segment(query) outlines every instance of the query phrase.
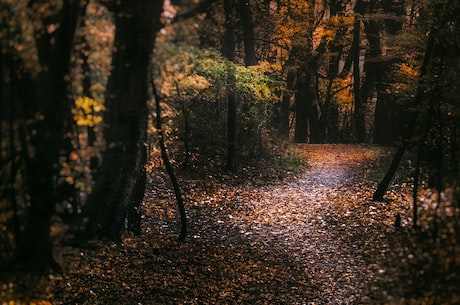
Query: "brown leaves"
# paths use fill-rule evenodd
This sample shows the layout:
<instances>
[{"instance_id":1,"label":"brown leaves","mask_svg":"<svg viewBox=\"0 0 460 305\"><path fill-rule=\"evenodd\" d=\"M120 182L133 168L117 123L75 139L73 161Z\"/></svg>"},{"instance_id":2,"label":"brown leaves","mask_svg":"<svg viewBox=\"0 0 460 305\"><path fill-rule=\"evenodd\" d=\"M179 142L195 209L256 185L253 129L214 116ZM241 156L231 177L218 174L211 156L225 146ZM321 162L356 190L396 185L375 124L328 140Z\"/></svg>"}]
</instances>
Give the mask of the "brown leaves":
<instances>
[{"instance_id":1,"label":"brown leaves","mask_svg":"<svg viewBox=\"0 0 460 305\"><path fill-rule=\"evenodd\" d=\"M418 258L429 257L418 249L419 243L393 227L396 213L402 214L402 228L407 227L410 204L400 185L390 194L391 202L370 202L375 181L366 181L379 164L378 159L388 153L383 149L361 145L298 145L298 149L309 163L309 170L302 174L280 181L275 178L267 182L266 177L278 177L269 167L249 167L237 175L228 175L215 172L203 176L180 173L190 221L190 234L184 245L175 241L179 222L173 198L164 173L153 170L145 202L144 235L138 238L126 239L122 246L102 246L102 250L80 257L90 269L78 267L69 268L66 280L80 287L107 287L97 291L98 297L83 291L78 293L94 301L108 293L115 299L136 301L143 304L165 304L176 303L199 304L256 304L397 303L412 292L410 286L414 279L414 268L419 275ZM122 283L116 287L103 286L113 282Z\"/></svg>"},{"instance_id":2,"label":"brown leaves","mask_svg":"<svg viewBox=\"0 0 460 305\"><path fill-rule=\"evenodd\" d=\"M161 171L153 170L144 202L143 236L126 237L121 245L100 242L87 249L64 248L64 276L52 280L53 304L100 304L104 303L177 304L338 304L378 303L383 304L455 303L459 298L456 289L459 276L451 272L458 262L454 262L455 239L428 239L421 234L410 234L408 230L410 210L410 190L397 185L390 194L390 202L370 202L375 181L367 181L380 157L388 152L378 148L359 145L299 145L310 166L306 172L282 181L272 180L262 183L272 168L248 168L240 175L209 174L202 176L180 172L186 200L190 235L184 244L176 241L179 221L172 193L169 189L167 177ZM436 211L436 216L431 212L421 219L452 218L453 207L443 203ZM431 207L437 195L423 194L424 205ZM394 229L394 217L398 212L401 216L401 229ZM440 227L439 234L449 234Z\"/></svg>"}]
</instances>

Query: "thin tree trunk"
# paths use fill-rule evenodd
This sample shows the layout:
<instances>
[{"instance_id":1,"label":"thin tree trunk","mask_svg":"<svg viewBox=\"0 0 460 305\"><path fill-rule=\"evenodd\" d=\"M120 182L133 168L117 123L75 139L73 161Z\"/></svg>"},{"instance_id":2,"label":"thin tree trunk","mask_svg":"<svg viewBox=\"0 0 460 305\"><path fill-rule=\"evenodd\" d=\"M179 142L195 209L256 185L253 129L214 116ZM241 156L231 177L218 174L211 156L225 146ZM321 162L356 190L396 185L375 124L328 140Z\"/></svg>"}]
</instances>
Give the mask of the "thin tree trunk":
<instances>
[{"instance_id":1,"label":"thin tree trunk","mask_svg":"<svg viewBox=\"0 0 460 305\"><path fill-rule=\"evenodd\" d=\"M366 134L364 116L365 118L364 110L364 106L361 91L361 84L360 61L360 43L361 21L361 17L358 15L359 13L355 11L355 16L353 32L353 47L352 51L353 65L353 79L354 83L353 87L354 103L354 123L356 135L356 140L359 142L365 142Z\"/></svg>"},{"instance_id":2,"label":"thin tree trunk","mask_svg":"<svg viewBox=\"0 0 460 305\"><path fill-rule=\"evenodd\" d=\"M343 45L339 43L345 33L343 31L336 33L334 39L327 45L331 53L328 68L328 80L326 92L326 95L322 109L321 123L323 127L325 138L325 142L331 143L338 141L339 129L339 114L338 105L332 100L333 96L332 88L335 80L338 75L340 62L344 47ZM331 5L330 12L331 16L335 16L338 12L334 9L340 8L339 4Z\"/></svg>"},{"instance_id":3,"label":"thin tree trunk","mask_svg":"<svg viewBox=\"0 0 460 305\"><path fill-rule=\"evenodd\" d=\"M313 48L313 32L315 17L315 1L308 1L310 8L308 12L308 18L311 22L306 30L305 36L299 37L293 46L289 56L294 66L297 66L297 79L295 91L295 119L294 142L299 143L305 143L309 141L313 143L320 143L320 132L316 81L317 79L318 61L320 57L324 52L326 44L324 38L315 51Z\"/></svg>"},{"instance_id":4,"label":"thin tree trunk","mask_svg":"<svg viewBox=\"0 0 460 305\"><path fill-rule=\"evenodd\" d=\"M388 85L391 81L393 65L400 60L398 59L387 60L381 62L377 68L379 77L377 85L377 100L374 117L374 126L373 143L381 145L393 145L401 137L402 123L407 119L405 110L394 100L394 96L388 93ZM391 35L396 35L403 29L405 10L405 0L393 0L389 1L381 1L383 12L391 17L384 20L386 32Z\"/></svg>"},{"instance_id":5,"label":"thin tree trunk","mask_svg":"<svg viewBox=\"0 0 460 305\"><path fill-rule=\"evenodd\" d=\"M236 79L234 69L229 66L227 70L227 84L228 82L227 95L228 114L227 121L227 163L226 168L230 171L236 171L238 167L238 99L235 90ZM235 31L235 4L233 0L224 0L225 24L224 44L223 51L224 57L231 62L235 62L235 50L236 46Z\"/></svg>"},{"instance_id":6,"label":"thin tree trunk","mask_svg":"<svg viewBox=\"0 0 460 305\"><path fill-rule=\"evenodd\" d=\"M86 31L80 31L81 39L80 43L82 47L78 55L79 55L81 61L82 85L82 90L83 96L93 98L91 90L91 70L89 62L89 57L90 47L88 42L86 38ZM96 134L94 126L87 126L87 135L88 139L87 142L88 146L93 147L96 141ZM91 156L90 161L89 167L90 167L93 180L97 180L96 179L97 170L99 165L99 159L95 156ZM84 15L86 12L86 8L90 0L85 0L84 4L81 18L80 23L80 28L84 29L85 23Z\"/></svg>"},{"instance_id":7,"label":"thin tree trunk","mask_svg":"<svg viewBox=\"0 0 460 305\"><path fill-rule=\"evenodd\" d=\"M179 212L180 216L180 229L179 240L181 241L185 240L187 233L187 220L185 207L182 195L180 186L168 156L164 140L164 136L162 127L161 108L160 101L160 97L157 92L154 86L153 91L155 100L156 112L156 127L158 136L162 159L165 165L166 170L170 178L174 191Z\"/></svg>"},{"instance_id":8,"label":"thin tree trunk","mask_svg":"<svg viewBox=\"0 0 460 305\"><path fill-rule=\"evenodd\" d=\"M321 143L323 139L319 118L320 114L319 112L317 92L317 78L316 74L318 69L316 59L312 58L309 63L307 70L307 77L308 81L307 92L307 97L308 111L307 115L308 119L309 139L309 143Z\"/></svg>"}]
</instances>

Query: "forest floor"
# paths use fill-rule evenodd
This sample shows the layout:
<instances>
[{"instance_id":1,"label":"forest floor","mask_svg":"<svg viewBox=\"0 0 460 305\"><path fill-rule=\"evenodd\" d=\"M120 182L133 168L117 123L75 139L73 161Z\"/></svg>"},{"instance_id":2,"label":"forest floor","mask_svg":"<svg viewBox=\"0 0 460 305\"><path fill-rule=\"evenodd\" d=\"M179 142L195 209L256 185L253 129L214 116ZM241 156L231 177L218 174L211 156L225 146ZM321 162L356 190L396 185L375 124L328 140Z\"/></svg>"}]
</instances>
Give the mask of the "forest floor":
<instances>
[{"instance_id":1,"label":"forest floor","mask_svg":"<svg viewBox=\"0 0 460 305\"><path fill-rule=\"evenodd\" d=\"M185 242L177 241L179 225L174 196L170 189L168 177L158 169L152 170L144 204L143 233L140 237L126 236L121 244L94 242L83 248L61 247L57 255L63 268L62 273L37 280L34 287L27 287L33 300L48 300L40 304L400 304L460 304L459 262L454 258L459 255L458 237L453 230L438 228L436 237L428 228L419 234L411 231L411 188L402 180L394 183L387 202L375 202L370 200L373 190L388 164L391 154L390 150L364 145L298 145L296 149L308 162L306 170L298 174L281 175L269 167L261 171L254 167L244 167L238 175L213 173L205 175L178 172L183 187L188 217L188 235ZM3 283L2 298L14 298L14 292L24 288L25 282ZM398 213L401 217L401 228L395 227L395 218ZM433 194L425 194L426 201L433 200ZM436 222L433 218L426 217L427 221Z\"/></svg>"}]
</instances>

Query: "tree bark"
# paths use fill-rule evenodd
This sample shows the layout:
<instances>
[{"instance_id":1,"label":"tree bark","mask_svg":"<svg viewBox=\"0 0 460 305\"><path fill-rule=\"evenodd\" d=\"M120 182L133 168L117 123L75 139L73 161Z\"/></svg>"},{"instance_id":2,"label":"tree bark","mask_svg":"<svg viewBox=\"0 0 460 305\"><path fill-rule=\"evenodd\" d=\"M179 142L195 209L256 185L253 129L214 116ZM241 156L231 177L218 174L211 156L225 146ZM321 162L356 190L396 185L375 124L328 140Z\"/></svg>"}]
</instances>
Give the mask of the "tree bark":
<instances>
[{"instance_id":1,"label":"tree bark","mask_svg":"<svg viewBox=\"0 0 460 305\"><path fill-rule=\"evenodd\" d=\"M47 35L42 37L41 43L37 44L41 61L48 69L40 75L41 86L36 89L38 93L32 108L43 116L36 121L31 142L34 148L34 152L29 154L26 163L26 170L30 200L30 207L29 216L27 220L19 256L22 261L32 264L36 268L58 267L53 257L50 236L51 217L54 213L56 201L56 186L53 178L58 174L56 170L59 163L59 145L62 141L62 129L63 125L61 109L67 109L63 105L67 100L68 84L65 76L69 73L70 65L70 59L74 36L78 23L79 12L81 8L79 0L64 1L60 16L60 26L55 35ZM55 39L54 43L50 42Z\"/></svg>"},{"instance_id":2,"label":"tree bark","mask_svg":"<svg viewBox=\"0 0 460 305\"><path fill-rule=\"evenodd\" d=\"M254 26L251 9L250 5L249 0L238 0L238 8L239 14L241 18L241 23L243 32L243 36L245 56L245 66L252 66L257 64L257 58L255 50L255 39Z\"/></svg>"},{"instance_id":3,"label":"tree bark","mask_svg":"<svg viewBox=\"0 0 460 305\"><path fill-rule=\"evenodd\" d=\"M120 242L121 236L125 229L125 222L128 218L128 228L135 233L140 233L140 222L139 205L142 200L145 187L146 173L145 174L146 150L147 106L152 51L156 34L160 27L160 15L162 11L162 1L125 0L120 2L115 18L116 31L115 36L115 48L112 60L112 71L107 85L106 104L104 135L107 145L94 189L87 203L86 214L89 220L87 230L90 234Z\"/></svg>"},{"instance_id":4,"label":"tree bark","mask_svg":"<svg viewBox=\"0 0 460 305\"><path fill-rule=\"evenodd\" d=\"M277 129L278 133L281 137L285 139L289 139L290 128L289 119L292 95L291 92L294 88L294 84L296 76L294 69L290 68L287 73L286 82L286 87L287 91L283 92L281 101L275 105L273 122L273 126Z\"/></svg>"},{"instance_id":5,"label":"tree bark","mask_svg":"<svg viewBox=\"0 0 460 305\"><path fill-rule=\"evenodd\" d=\"M317 103L316 89L314 84L315 82L315 70L316 65L314 60L313 59L309 61L308 67L304 67L299 70L297 76L295 103L295 124L294 143L318 143L321 141L320 136Z\"/></svg>"},{"instance_id":6,"label":"tree bark","mask_svg":"<svg viewBox=\"0 0 460 305\"><path fill-rule=\"evenodd\" d=\"M355 17L353 31L353 44L352 48L353 68L353 84L354 106L354 122L356 137L357 142L365 142L366 135L365 124L365 119L364 106L361 91L361 83L360 60L360 42L361 22L360 11L355 7ZM357 2L356 6L360 5Z\"/></svg>"},{"instance_id":7,"label":"tree bark","mask_svg":"<svg viewBox=\"0 0 460 305\"><path fill-rule=\"evenodd\" d=\"M165 165L166 170L173 186L180 217L181 229L180 228L179 240L181 241L185 240L187 233L187 219L186 214L185 207L180 186L171 163L168 156L164 140L164 135L162 127L161 106L160 101L160 97L155 88L153 88L154 98L155 98L156 116L156 127L158 136L162 159Z\"/></svg>"},{"instance_id":8,"label":"tree bark","mask_svg":"<svg viewBox=\"0 0 460 305\"><path fill-rule=\"evenodd\" d=\"M308 122L308 105L307 101L308 97L307 88L308 84L307 79L307 73L306 69L303 69L298 72L297 77L296 89L295 98L295 120L294 143L307 143L308 131L307 132Z\"/></svg>"},{"instance_id":9,"label":"tree bark","mask_svg":"<svg viewBox=\"0 0 460 305\"><path fill-rule=\"evenodd\" d=\"M230 171L236 171L238 167L238 101L235 89L236 78L234 69L232 67L228 67L227 72L227 111L228 109L227 118L227 161L226 168ZM236 43L235 34L235 4L233 0L224 0L225 26L223 53L224 57L231 62L235 62L235 54Z\"/></svg>"},{"instance_id":10,"label":"tree bark","mask_svg":"<svg viewBox=\"0 0 460 305\"><path fill-rule=\"evenodd\" d=\"M402 136L403 122L407 120L407 112L394 99L393 95L387 93L388 89L388 85L391 81L392 67L400 59L387 60L383 59L377 68L379 77L376 87L377 91L377 100L374 118L374 126L373 143L381 145L393 145ZM392 35L396 35L402 30L405 11L404 8L405 0L393 0L391 1L382 1L381 3L384 13L389 14L392 18L384 19L385 27L388 34Z\"/></svg>"},{"instance_id":11,"label":"tree bark","mask_svg":"<svg viewBox=\"0 0 460 305\"><path fill-rule=\"evenodd\" d=\"M320 114L319 112L318 99L317 80L317 76L318 68L316 60L314 56L310 61L308 65L307 72L307 103L308 111L307 115L308 119L309 139L309 143L322 143L324 134L321 129L319 118Z\"/></svg>"},{"instance_id":12,"label":"tree bark","mask_svg":"<svg viewBox=\"0 0 460 305\"><path fill-rule=\"evenodd\" d=\"M82 92L85 97L93 98L91 90L91 70L89 62L89 57L90 47L84 32L79 35L81 35L81 39L80 43L82 48L79 53L81 61L82 85ZM87 126L87 138L88 136L87 145L93 148L97 139L96 132L94 126ZM97 174L97 170L99 165L99 159L95 156L90 157L90 162L89 166L91 170L91 174L94 180L95 180ZM85 21L83 17L83 11L81 21L80 28L84 29L85 25ZM86 11L86 8L90 0L85 0L83 10Z\"/></svg>"}]
</instances>

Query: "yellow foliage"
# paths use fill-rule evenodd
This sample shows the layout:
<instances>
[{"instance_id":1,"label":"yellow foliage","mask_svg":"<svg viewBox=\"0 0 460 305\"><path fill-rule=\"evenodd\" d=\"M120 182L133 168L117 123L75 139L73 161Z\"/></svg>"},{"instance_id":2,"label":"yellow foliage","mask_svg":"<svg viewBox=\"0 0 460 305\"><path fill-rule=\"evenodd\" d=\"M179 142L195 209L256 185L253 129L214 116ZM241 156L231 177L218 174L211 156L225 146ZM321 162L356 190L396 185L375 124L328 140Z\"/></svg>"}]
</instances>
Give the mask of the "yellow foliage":
<instances>
[{"instance_id":1,"label":"yellow foliage","mask_svg":"<svg viewBox=\"0 0 460 305\"><path fill-rule=\"evenodd\" d=\"M83 97L78 97L76 101L75 102L75 107L80 108L87 114L94 112L98 112L103 111L105 110L105 106L101 103L95 100L85 96Z\"/></svg>"},{"instance_id":2,"label":"yellow foliage","mask_svg":"<svg viewBox=\"0 0 460 305\"><path fill-rule=\"evenodd\" d=\"M347 78L343 79L339 78L333 82L334 99L343 111L351 111L353 107L353 97L352 88L351 83L352 85L352 80L351 78Z\"/></svg>"},{"instance_id":3,"label":"yellow foliage","mask_svg":"<svg viewBox=\"0 0 460 305\"><path fill-rule=\"evenodd\" d=\"M102 122L102 117L100 113L101 112L106 110L105 106L101 103L91 98L84 96L79 96L75 101L75 107L72 111L73 117L75 121L78 126L87 126L92 127Z\"/></svg>"},{"instance_id":4,"label":"yellow foliage","mask_svg":"<svg viewBox=\"0 0 460 305\"><path fill-rule=\"evenodd\" d=\"M187 88L188 88L199 91L209 88L210 84L204 77L197 75L191 75L185 77L181 80L180 81L181 86Z\"/></svg>"},{"instance_id":5,"label":"yellow foliage","mask_svg":"<svg viewBox=\"0 0 460 305\"><path fill-rule=\"evenodd\" d=\"M278 61L282 63L286 61L288 56L288 51L295 45L306 45L313 29L312 26L312 21L313 11L307 1L291 0L282 0L271 6L271 19L274 24L274 31L272 39L276 42L273 45L273 51L277 53Z\"/></svg>"}]
</instances>

